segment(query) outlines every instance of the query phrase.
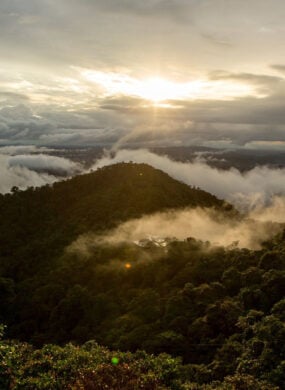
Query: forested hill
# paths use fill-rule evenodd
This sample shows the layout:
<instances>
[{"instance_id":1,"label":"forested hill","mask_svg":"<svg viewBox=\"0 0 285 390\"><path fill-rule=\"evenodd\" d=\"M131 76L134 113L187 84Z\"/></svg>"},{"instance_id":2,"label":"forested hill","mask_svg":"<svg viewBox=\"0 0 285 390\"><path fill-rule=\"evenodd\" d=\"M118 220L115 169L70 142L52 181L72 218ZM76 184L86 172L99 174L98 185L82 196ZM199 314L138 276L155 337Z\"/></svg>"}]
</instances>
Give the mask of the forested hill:
<instances>
[{"instance_id":1,"label":"forested hill","mask_svg":"<svg viewBox=\"0 0 285 390\"><path fill-rule=\"evenodd\" d=\"M167 209L200 206L212 207L235 213L231 206L201 190L191 188L171 178L162 172L142 164L118 164L51 186L20 192L15 188L13 194L0 197L0 323L7 326L5 334L9 340L1 341L2 328L0 324L0 389L9 389L122 389L147 389L151 390L222 389L270 390L284 389L285 377L285 255L284 232L267 242L257 251L246 249L215 247L194 239L167 242L165 246L138 245L134 242L106 243L93 241L87 251L63 249L82 233L108 229L122 221L148 213ZM149 354L167 353L178 359L164 355L155 357L137 350L143 350ZM82 346L63 345L71 341ZM21 341L29 341L37 350ZM104 347L120 352L107 351ZM47 342L57 344L44 346ZM17 344L10 339L19 339Z\"/></svg>"},{"instance_id":2,"label":"forested hill","mask_svg":"<svg viewBox=\"0 0 285 390\"><path fill-rule=\"evenodd\" d=\"M119 220L124 220L144 214L163 210L167 208L195 207L197 206L222 208L225 202L200 189L193 188L172 178L163 172L145 164L121 163L115 165L108 166L91 173L77 176L69 180L56 183L52 186L47 186L39 188L31 188L25 191L13 190L13 196L7 195L1 197L1 208L2 224L11 223L11 218L16 215L18 224L20 218L22 224L33 225L39 217L45 219L37 222L42 223L55 218L65 225L75 225L80 231L92 228L104 228L114 224Z\"/></svg>"},{"instance_id":3,"label":"forested hill","mask_svg":"<svg viewBox=\"0 0 285 390\"><path fill-rule=\"evenodd\" d=\"M20 191L16 188L12 189L14 193L0 196L0 243L1 251L0 266L10 275L17 278L17 258L21 264L21 272L25 272L24 267L29 271L33 266L33 271L44 266L45 259L48 262L80 234L91 231L98 231L110 228L123 221L146 214L171 208L192 207L196 206L221 208L230 207L214 196L199 189L195 189L173 179L163 172L144 164L122 163L109 166L88 174L77 176L71 179L40 188L31 188L25 191Z\"/></svg>"}]
</instances>

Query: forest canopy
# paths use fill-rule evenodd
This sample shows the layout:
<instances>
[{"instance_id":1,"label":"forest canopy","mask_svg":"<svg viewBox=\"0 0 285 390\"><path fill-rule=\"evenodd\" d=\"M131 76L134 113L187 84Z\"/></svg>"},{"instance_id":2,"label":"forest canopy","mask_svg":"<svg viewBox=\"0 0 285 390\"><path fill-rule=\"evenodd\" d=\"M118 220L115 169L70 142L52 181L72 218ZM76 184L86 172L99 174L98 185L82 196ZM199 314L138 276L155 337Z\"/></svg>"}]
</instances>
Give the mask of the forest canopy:
<instances>
[{"instance_id":1,"label":"forest canopy","mask_svg":"<svg viewBox=\"0 0 285 390\"><path fill-rule=\"evenodd\" d=\"M74 384L85 386L99 377L105 378L109 387L130 369L130 380L140 377L149 382L149 388L193 389L207 384L212 388L229 388L262 389L281 388L285 382L285 328L284 324L285 294L285 249L283 232L263 244L259 250L231 247L214 246L191 237L184 240L167 239L162 244L146 239L144 243L126 242L113 243L107 242L95 243L88 248L88 253L66 250L78 236L90 232L100 234L131 218L163 210L198 206L217 209L233 218L242 218L230 205L199 189L189 187L146 165L129 163L113 166L46 187L13 192L0 198L0 242L1 246L0 267L0 322L6 326L5 337L0 346L1 359L0 372L3 376L3 386L31 386L26 388L47 388L57 377L64 389ZM118 351L120 363L114 366L111 351ZM72 372L70 383L64 381L67 372ZM61 359L67 371L58 371ZM46 375L46 387L42 375ZM248 387L240 387L246 382Z\"/></svg>"}]
</instances>

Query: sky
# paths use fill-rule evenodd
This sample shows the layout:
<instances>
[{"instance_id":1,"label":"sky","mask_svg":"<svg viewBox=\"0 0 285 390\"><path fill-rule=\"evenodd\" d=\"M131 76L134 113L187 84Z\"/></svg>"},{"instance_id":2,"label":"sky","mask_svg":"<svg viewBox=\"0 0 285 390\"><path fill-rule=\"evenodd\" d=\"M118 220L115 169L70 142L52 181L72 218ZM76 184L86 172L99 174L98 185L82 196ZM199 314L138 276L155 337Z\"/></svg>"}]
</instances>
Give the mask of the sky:
<instances>
[{"instance_id":1,"label":"sky","mask_svg":"<svg viewBox=\"0 0 285 390\"><path fill-rule=\"evenodd\" d=\"M280 0L60 0L0 0L0 145L39 145L49 147L57 145L124 145L130 143L149 145L198 145L227 148L240 147L263 149L285 150L285 112L284 108L285 86L285 2Z\"/></svg>"}]
</instances>

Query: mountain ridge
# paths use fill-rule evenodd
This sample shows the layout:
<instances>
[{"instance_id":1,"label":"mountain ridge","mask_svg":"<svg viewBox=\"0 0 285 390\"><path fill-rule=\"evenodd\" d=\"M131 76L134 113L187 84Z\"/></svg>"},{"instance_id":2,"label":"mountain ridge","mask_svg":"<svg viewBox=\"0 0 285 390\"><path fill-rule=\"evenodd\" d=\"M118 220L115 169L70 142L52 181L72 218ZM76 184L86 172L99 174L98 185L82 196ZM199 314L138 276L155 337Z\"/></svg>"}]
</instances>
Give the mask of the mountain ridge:
<instances>
[{"instance_id":1,"label":"mountain ridge","mask_svg":"<svg viewBox=\"0 0 285 390\"><path fill-rule=\"evenodd\" d=\"M120 163L104 167L92 172L76 176L70 179L37 188L30 188L24 191L14 188L13 193L0 196L0 244L2 251L0 258L0 266L8 276L17 277L18 269L28 268L25 272L29 273L31 268L35 270L42 269L44 264L49 267L50 260L58 256L64 248L80 235L89 232L100 232L111 229L120 223L143 215L165 210L189 207L210 207L225 211L229 211L233 209L231 205L200 189L193 188L172 178L167 174L146 164L124 163Z\"/></svg>"}]
</instances>

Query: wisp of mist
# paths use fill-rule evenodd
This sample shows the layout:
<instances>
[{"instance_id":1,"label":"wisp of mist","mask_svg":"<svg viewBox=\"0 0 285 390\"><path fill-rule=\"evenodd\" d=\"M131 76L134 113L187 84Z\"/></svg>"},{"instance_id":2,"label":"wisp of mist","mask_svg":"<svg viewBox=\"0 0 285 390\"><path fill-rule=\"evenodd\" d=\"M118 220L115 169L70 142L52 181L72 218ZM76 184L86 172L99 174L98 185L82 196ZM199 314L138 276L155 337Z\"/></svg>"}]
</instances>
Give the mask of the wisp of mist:
<instances>
[{"instance_id":1,"label":"wisp of mist","mask_svg":"<svg viewBox=\"0 0 285 390\"><path fill-rule=\"evenodd\" d=\"M183 240L190 237L204 241L209 241L212 246L218 245L227 247L232 246L243 248L247 248L255 250L260 249L262 242L268 240L281 231L282 225L264 220L257 221L249 218L241 218L231 219L217 210L210 209L194 208L196 209L175 210L147 215L140 218L130 220L123 223L113 230L100 237L90 234L84 235L78 238L72 245L73 250L88 254L88 248L93 246L96 243L101 243L118 244L122 242L131 242L138 243L143 240L165 238Z\"/></svg>"}]
</instances>

